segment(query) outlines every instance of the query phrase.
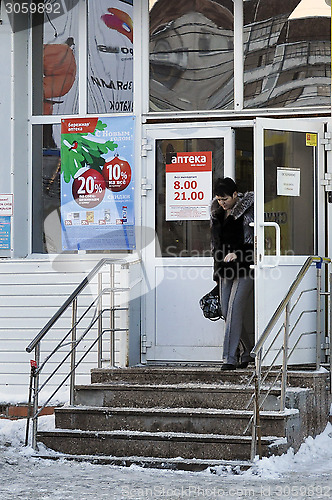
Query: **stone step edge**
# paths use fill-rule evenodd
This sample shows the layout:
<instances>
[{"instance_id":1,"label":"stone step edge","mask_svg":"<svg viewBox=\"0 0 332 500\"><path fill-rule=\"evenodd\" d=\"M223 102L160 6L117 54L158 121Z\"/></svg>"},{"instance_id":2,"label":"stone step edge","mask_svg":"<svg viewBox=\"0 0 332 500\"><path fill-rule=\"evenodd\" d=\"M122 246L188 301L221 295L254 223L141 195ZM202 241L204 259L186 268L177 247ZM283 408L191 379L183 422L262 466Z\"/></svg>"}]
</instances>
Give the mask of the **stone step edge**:
<instances>
[{"instance_id":1,"label":"stone step edge","mask_svg":"<svg viewBox=\"0 0 332 500\"><path fill-rule=\"evenodd\" d=\"M110 373L133 374L151 373L152 374L160 372L161 373L172 373L176 372L191 373L189 372L198 373L215 373L224 374L221 370L222 362L218 362L214 366L200 365L185 366L171 365L156 366L150 365L143 365L127 367L95 368L91 368L91 373L101 373L106 374ZM313 364L310 369L309 364L307 369L295 368L289 367L289 374L302 375L307 377L317 373L316 367ZM252 372L255 368L254 363L250 363L248 368L244 369L239 369L240 371L232 372L235 374ZM278 367L270 371L271 375L278 373ZM262 374L269 370L269 367L262 366Z\"/></svg>"},{"instance_id":2,"label":"stone step edge","mask_svg":"<svg viewBox=\"0 0 332 500\"><path fill-rule=\"evenodd\" d=\"M198 408L161 408L157 407L149 408L121 407L69 406L61 407L55 409L55 413L93 413L98 414L103 413L107 414L114 413L123 415L146 416L155 416L159 415L164 416L206 417L207 416L211 417L230 416L241 418L242 417L251 417L254 411L246 410ZM265 410L260 411L260 416L269 419L283 419L283 418L299 414L299 409L286 409L284 412Z\"/></svg>"},{"instance_id":3,"label":"stone step edge","mask_svg":"<svg viewBox=\"0 0 332 500\"><path fill-rule=\"evenodd\" d=\"M46 431L38 431L37 438L48 437L80 437L81 439L88 438L113 438L126 440L127 439L164 441L165 440L174 442L193 441L205 443L214 442L240 444L251 444L252 436L245 436L213 434L184 433L164 432L133 431L129 430L103 431L97 431L57 429ZM265 436L261 438L262 444L269 445L287 444L286 438L275 436Z\"/></svg>"},{"instance_id":4,"label":"stone step edge","mask_svg":"<svg viewBox=\"0 0 332 500\"><path fill-rule=\"evenodd\" d=\"M123 373L127 374L136 373L142 374L143 373L154 373L158 372L163 373L171 372L172 373L177 372L190 373L188 372L207 373L217 373L222 374L221 369L222 363L221 361L213 366L199 365L186 366L170 365L160 366L144 365L127 367L93 368L91 369L91 373ZM241 371L251 371L251 368L241 369ZM254 368L254 364L250 365Z\"/></svg>"},{"instance_id":5,"label":"stone step edge","mask_svg":"<svg viewBox=\"0 0 332 500\"><path fill-rule=\"evenodd\" d=\"M199 472L207 470L212 474L216 474L217 468L223 471L238 474L251 468L254 464L250 461L222 460L170 458L144 457L134 456L119 457L96 455L73 455L59 453L55 454L36 454L31 456L34 458L57 461L55 460L63 460L83 462L88 462L99 465L111 465L124 467L128 467L135 465L145 468L149 468L173 470L179 470L193 472Z\"/></svg>"},{"instance_id":6,"label":"stone step edge","mask_svg":"<svg viewBox=\"0 0 332 500\"><path fill-rule=\"evenodd\" d=\"M191 391L201 391L203 390L217 392L226 392L241 391L246 393L248 392L252 393L254 391L254 387L250 386L230 384L192 384L188 383L184 384L140 384L118 383L95 383L83 385L76 385L74 389L78 391L85 390L95 390L99 391L102 390L127 391L131 390L138 391L150 390L183 392L184 390ZM280 394L281 388L275 387L271 389L268 387L263 386L259 389L263 392L269 389L271 394Z\"/></svg>"},{"instance_id":7,"label":"stone step edge","mask_svg":"<svg viewBox=\"0 0 332 500\"><path fill-rule=\"evenodd\" d=\"M91 374L101 374L108 375L112 374L128 376L135 375L149 374L153 375L157 374L164 375L179 373L180 374L199 374L219 374L221 378L225 375L235 377L241 375L252 375L255 369L254 363L245 369L238 368L237 370L221 371L222 362L218 366L210 367L205 366L189 367L170 366L158 367L151 366L147 367L145 365L137 367L126 367L104 368L92 368L90 372ZM320 376L323 374L314 367L305 370L297 369L293 369L289 367L288 375L291 377L296 377L300 376L304 378L310 378ZM269 371L269 375L274 376L280 373L280 369L274 369ZM269 369L269 367L262 367L262 375L264 376Z\"/></svg>"}]
</instances>

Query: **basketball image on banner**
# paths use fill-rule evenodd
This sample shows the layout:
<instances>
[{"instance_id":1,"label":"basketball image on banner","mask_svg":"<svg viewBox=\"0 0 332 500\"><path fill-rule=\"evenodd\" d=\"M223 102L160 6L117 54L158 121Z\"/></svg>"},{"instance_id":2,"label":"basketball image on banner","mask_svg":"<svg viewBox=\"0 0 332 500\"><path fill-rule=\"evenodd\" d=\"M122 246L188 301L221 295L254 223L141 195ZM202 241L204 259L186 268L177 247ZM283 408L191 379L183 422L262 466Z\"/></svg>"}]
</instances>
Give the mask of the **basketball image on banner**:
<instances>
[{"instance_id":1,"label":"basketball image on banner","mask_svg":"<svg viewBox=\"0 0 332 500\"><path fill-rule=\"evenodd\" d=\"M108 117L106 118L85 118L63 119L61 129L61 199L62 245L63 250L127 250L135 248L134 191L134 176L133 161L134 157L133 142L133 135L134 117Z\"/></svg>"},{"instance_id":2,"label":"basketball image on banner","mask_svg":"<svg viewBox=\"0 0 332 500\"><path fill-rule=\"evenodd\" d=\"M170 153L166 161L166 221L183 220L210 220L209 209L212 191L212 151L207 152L181 153Z\"/></svg>"}]
</instances>

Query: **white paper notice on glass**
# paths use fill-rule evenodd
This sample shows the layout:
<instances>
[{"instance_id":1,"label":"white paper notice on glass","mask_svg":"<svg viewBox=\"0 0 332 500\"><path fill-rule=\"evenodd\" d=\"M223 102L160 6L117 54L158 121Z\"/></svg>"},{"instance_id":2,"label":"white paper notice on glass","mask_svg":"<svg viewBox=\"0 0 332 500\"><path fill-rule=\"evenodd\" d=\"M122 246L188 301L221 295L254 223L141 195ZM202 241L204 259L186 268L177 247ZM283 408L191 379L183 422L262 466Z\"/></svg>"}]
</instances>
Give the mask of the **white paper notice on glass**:
<instances>
[{"instance_id":1,"label":"white paper notice on glass","mask_svg":"<svg viewBox=\"0 0 332 500\"><path fill-rule=\"evenodd\" d=\"M179 220L209 220L210 216L209 210L212 192L212 151L206 152L180 153L173 154L166 164L166 221Z\"/></svg>"},{"instance_id":2,"label":"white paper notice on glass","mask_svg":"<svg viewBox=\"0 0 332 500\"><path fill-rule=\"evenodd\" d=\"M0 194L0 216L12 216L13 214L13 194Z\"/></svg>"},{"instance_id":3,"label":"white paper notice on glass","mask_svg":"<svg viewBox=\"0 0 332 500\"><path fill-rule=\"evenodd\" d=\"M277 167L277 195L284 196L300 196L300 168Z\"/></svg>"}]
</instances>

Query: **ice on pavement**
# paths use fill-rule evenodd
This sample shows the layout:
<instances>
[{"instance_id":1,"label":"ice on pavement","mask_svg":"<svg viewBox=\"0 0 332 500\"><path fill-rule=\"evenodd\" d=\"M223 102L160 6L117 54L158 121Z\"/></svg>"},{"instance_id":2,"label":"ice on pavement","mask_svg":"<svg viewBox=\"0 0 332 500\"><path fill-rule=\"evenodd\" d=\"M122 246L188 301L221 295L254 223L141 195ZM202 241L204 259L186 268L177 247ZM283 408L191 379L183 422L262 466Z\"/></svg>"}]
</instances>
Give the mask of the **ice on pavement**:
<instances>
[{"instance_id":1,"label":"ice on pavement","mask_svg":"<svg viewBox=\"0 0 332 500\"><path fill-rule=\"evenodd\" d=\"M328 424L324 432L315 438L308 437L296 454L291 449L284 455L256 460L253 466L246 471L235 474L223 467L218 467L200 472L188 472L142 468L138 466L124 467L92 464L88 462L72 462L61 459L56 461L33 458L33 449L24 447L26 421L0 419L0 500L33 499L38 500L61 500L108 499L112 500L133 499L156 499L163 498L169 500L185 498L202 499L266 498L275 499L332 499L332 425ZM48 416L39 418L39 428L45 430L54 428L54 416Z\"/></svg>"}]
</instances>

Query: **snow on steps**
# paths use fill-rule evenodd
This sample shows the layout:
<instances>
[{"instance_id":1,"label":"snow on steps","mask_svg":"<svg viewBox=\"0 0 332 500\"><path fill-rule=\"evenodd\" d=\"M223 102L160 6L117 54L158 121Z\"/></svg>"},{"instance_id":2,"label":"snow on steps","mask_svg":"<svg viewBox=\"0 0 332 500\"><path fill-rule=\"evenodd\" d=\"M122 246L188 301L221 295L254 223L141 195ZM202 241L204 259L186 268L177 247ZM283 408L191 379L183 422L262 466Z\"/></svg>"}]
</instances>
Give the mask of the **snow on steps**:
<instances>
[{"instance_id":1,"label":"snow on steps","mask_svg":"<svg viewBox=\"0 0 332 500\"><path fill-rule=\"evenodd\" d=\"M150 407L195 408L208 408L225 409L229 408L236 409L242 409L246 407L253 393L253 388L239 385L197 384L159 384L155 386L151 384L131 384L110 383L106 384L96 384L76 386L75 404L101 407L108 406L127 407L130 400L130 406L137 408L142 407L152 408ZM280 390L275 389L268 397L264 405L265 409L279 409L279 402Z\"/></svg>"},{"instance_id":2,"label":"snow on steps","mask_svg":"<svg viewBox=\"0 0 332 500\"><path fill-rule=\"evenodd\" d=\"M199 408L144 408L92 407L69 407L57 409L56 414L56 427L63 429L81 429L95 431L114 431L118 429L137 431L160 432L182 432L214 434L234 434L241 435L246 429L252 415L252 411L242 410ZM262 411L261 416L261 425L263 434L283 437L290 426L296 427L298 420L298 410L294 409L283 413L270 412ZM251 424L245 434L251 434Z\"/></svg>"},{"instance_id":3,"label":"snow on steps","mask_svg":"<svg viewBox=\"0 0 332 500\"><path fill-rule=\"evenodd\" d=\"M234 460L246 460L250 459L251 436L166 432L145 432L117 430L113 431L91 431L57 429L53 431L46 431L38 433L39 439L49 448L63 453L80 455L84 454L122 456L142 455L148 457L154 457L166 459L180 457L185 459ZM264 455L284 453L288 448L287 439L273 436L262 437L262 446Z\"/></svg>"},{"instance_id":4,"label":"snow on steps","mask_svg":"<svg viewBox=\"0 0 332 500\"><path fill-rule=\"evenodd\" d=\"M242 434L252 414L251 408L246 409L253 389L250 383L251 370L237 370L233 372L222 372L216 367L200 367L134 368L92 371L92 385L76 386L75 406L56 409L56 431L38 432L38 439L49 448L70 456L97 456L120 464L123 460L127 463L141 463L134 457L144 457L144 463L176 467L173 460L188 460L188 464L197 460L215 462L224 460L249 461L252 436ZM326 425L325 407L326 403L327 374L316 372L295 372L288 377L293 383L287 392L287 404L290 409L281 414L275 411L279 407L280 388L273 389L261 417L263 436L262 443L263 455L282 454L292 445L296 451L306 436L319 434Z\"/></svg>"},{"instance_id":5,"label":"snow on steps","mask_svg":"<svg viewBox=\"0 0 332 500\"><path fill-rule=\"evenodd\" d=\"M40 458L50 460L65 460L83 462L88 462L99 465L109 465L125 467L131 467L133 464L143 468L148 468L174 470L198 472L208 470L213 474L222 472L230 472L234 474L239 474L243 471L248 470L252 465L252 461L226 460L218 460L184 459L180 457L164 459L164 458L136 456L117 457L113 456L95 455L73 455L53 452L51 453L40 453L33 458Z\"/></svg>"}]
</instances>

